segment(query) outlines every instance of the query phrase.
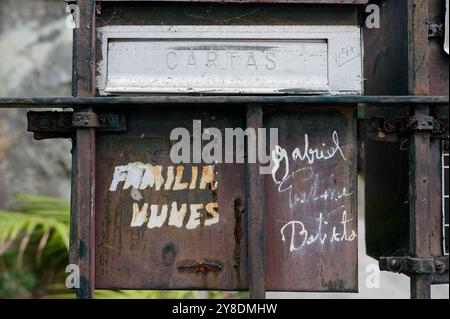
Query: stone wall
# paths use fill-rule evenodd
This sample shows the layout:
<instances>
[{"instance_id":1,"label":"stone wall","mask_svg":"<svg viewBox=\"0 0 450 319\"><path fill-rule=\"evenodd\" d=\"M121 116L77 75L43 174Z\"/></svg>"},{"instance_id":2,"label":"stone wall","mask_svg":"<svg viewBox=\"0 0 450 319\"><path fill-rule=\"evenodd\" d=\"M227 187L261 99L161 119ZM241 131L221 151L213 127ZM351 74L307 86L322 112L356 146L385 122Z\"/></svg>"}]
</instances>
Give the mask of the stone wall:
<instances>
[{"instance_id":1,"label":"stone wall","mask_svg":"<svg viewBox=\"0 0 450 319\"><path fill-rule=\"evenodd\" d=\"M71 92L72 40L72 31L65 26L66 17L65 2L61 0L0 0L0 96L69 96ZM12 110L0 109L0 209L11 208L14 203L14 194L41 194L69 198L70 191L71 147L71 140L55 140L36 141L32 139L32 134L26 131L26 110Z\"/></svg>"}]
</instances>

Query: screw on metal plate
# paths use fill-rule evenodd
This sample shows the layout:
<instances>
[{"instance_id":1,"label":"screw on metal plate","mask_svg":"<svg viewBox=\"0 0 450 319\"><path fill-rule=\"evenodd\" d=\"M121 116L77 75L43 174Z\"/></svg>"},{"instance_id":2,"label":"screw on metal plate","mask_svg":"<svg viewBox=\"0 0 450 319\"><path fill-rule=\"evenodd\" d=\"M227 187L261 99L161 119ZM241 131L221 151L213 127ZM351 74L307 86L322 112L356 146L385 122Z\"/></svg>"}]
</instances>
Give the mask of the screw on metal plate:
<instances>
[{"instance_id":1,"label":"screw on metal plate","mask_svg":"<svg viewBox=\"0 0 450 319\"><path fill-rule=\"evenodd\" d=\"M444 37L444 24L442 23L430 23L428 26L428 36L429 38Z\"/></svg>"},{"instance_id":2,"label":"screw on metal plate","mask_svg":"<svg viewBox=\"0 0 450 319\"><path fill-rule=\"evenodd\" d=\"M63 118L62 125L65 128L71 128L72 126L72 116L66 116Z\"/></svg>"},{"instance_id":3,"label":"screw on metal plate","mask_svg":"<svg viewBox=\"0 0 450 319\"><path fill-rule=\"evenodd\" d=\"M445 272L446 268L446 266L444 262L440 261L435 261L435 262L434 266L437 273L441 273Z\"/></svg>"},{"instance_id":4,"label":"screw on metal plate","mask_svg":"<svg viewBox=\"0 0 450 319\"><path fill-rule=\"evenodd\" d=\"M389 264L390 268L393 272L400 272L402 268L402 266L400 262L396 259L392 259Z\"/></svg>"},{"instance_id":5,"label":"screw on metal plate","mask_svg":"<svg viewBox=\"0 0 450 319\"><path fill-rule=\"evenodd\" d=\"M39 120L39 127L43 129L45 129L49 128L49 121L48 117L41 117Z\"/></svg>"},{"instance_id":6,"label":"screw on metal plate","mask_svg":"<svg viewBox=\"0 0 450 319\"><path fill-rule=\"evenodd\" d=\"M425 116L417 117L413 116L408 118L408 122L407 126L409 130L413 130L432 131L434 128L434 118L430 116Z\"/></svg>"},{"instance_id":7,"label":"screw on metal plate","mask_svg":"<svg viewBox=\"0 0 450 319\"><path fill-rule=\"evenodd\" d=\"M118 114L100 114L98 118L98 120L100 124L100 126L105 126L111 128L115 128L119 127L120 122Z\"/></svg>"}]
</instances>

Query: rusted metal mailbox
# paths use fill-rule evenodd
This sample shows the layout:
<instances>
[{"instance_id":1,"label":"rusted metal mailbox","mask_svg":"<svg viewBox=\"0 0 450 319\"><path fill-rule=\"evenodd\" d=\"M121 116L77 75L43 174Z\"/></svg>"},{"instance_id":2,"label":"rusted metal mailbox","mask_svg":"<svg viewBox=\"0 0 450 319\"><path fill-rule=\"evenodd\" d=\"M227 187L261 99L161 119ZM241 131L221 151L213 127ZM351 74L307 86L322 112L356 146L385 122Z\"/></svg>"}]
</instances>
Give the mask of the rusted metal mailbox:
<instances>
[{"instance_id":1,"label":"rusted metal mailbox","mask_svg":"<svg viewBox=\"0 0 450 319\"><path fill-rule=\"evenodd\" d=\"M117 102L110 109L117 114L100 115L95 104L74 114L73 126L77 128L74 156L74 182L72 221L72 257L81 267L83 279L79 297L90 297L94 288L155 289L193 289L250 290L253 297L263 297L265 291L357 291L356 126L356 103L335 105L332 100L319 106L291 103L286 106L281 97L289 95L360 95L362 91L362 45L358 14L364 1L245 1L218 4L213 1L199 2L77 1L81 14L80 28L75 31L74 96L114 97ZM271 159L272 165L263 175L260 171L263 166L252 160L252 130L256 134L259 150ZM174 162L171 153L183 134L187 135L190 162ZM210 149L213 134L217 152L224 154L209 162L199 155ZM262 144L259 133L266 129L268 143L270 127L279 130L273 145ZM146 99L158 98L162 103L136 104L140 97ZM229 155L230 136L233 151L245 145L245 153ZM246 102L245 97L257 96L258 103ZM244 130L245 142L235 135ZM111 129L111 118L115 118L116 129ZM179 127L184 134L173 133Z\"/></svg>"},{"instance_id":2,"label":"rusted metal mailbox","mask_svg":"<svg viewBox=\"0 0 450 319\"><path fill-rule=\"evenodd\" d=\"M80 287L77 292L80 298L92 298L95 289L194 289L249 290L252 297L261 299L266 291L322 291L357 292L358 225L357 210L357 134L356 105L361 101L363 88L360 12L366 0L196 1L147 1L79 0L70 2L76 5L79 23L74 33L73 98L0 100L0 105L69 106L73 111L28 113L28 124L36 139L68 137L73 141L73 160L70 259L80 267Z\"/></svg>"},{"instance_id":3,"label":"rusted metal mailbox","mask_svg":"<svg viewBox=\"0 0 450 319\"><path fill-rule=\"evenodd\" d=\"M437 0L376 1L383 9L382 30L365 30L365 90L375 96L362 96L363 62L360 16L363 0L220 1L108 1L80 0L75 2L81 20L74 34L73 98L0 99L0 107L71 107L73 111L28 113L28 124L36 139L60 137L73 138L73 151L70 261L80 266L81 282L78 297L91 298L95 289L193 289L250 290L251 297L263 298L265 291L357 291L357 123L359 142L363 141L366 187L366 210L365 223L368 254L379 259L381 269L409 274L413 298L430 298L430 284L448 282L448 55L443 54L439 33L443 8ZM364 106L364 118L356 119L356 105Z\"/></svg>"}]
</instances>

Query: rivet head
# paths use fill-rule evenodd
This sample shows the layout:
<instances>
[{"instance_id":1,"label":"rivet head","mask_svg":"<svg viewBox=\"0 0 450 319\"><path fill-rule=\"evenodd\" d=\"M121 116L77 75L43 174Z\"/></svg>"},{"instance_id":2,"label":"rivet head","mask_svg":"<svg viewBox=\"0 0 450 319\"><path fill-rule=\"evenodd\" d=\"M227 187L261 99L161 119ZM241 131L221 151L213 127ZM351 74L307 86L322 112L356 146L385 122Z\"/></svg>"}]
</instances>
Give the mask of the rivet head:
<instances>
[{"instance_id":1,"label":"rivet head","mask_svg":"<svg viewBox=\"0 0 450 319\"><path fill-rule=\"evenodd\" d=\"M443 273L445 270L445 264L441 261L435 261L434 265L435 267L436 272L441 273Z\"/></svg>"},{"instance_id":2,"label":"rivet head","mask_svg":"<svg viewBox=\"0 0 450 319\"><path fill-rule=\"evenodd\" d=\"M49 127L49 119L47 117L43 117L39 119L39 126L40 128L44 128L44 129Z\"/></svg>"},{"instance_id":3,"label":"rivet head","mask_svg":"<svg viewBox=\"0 0 450 319\"><path fill-rule=\"evenodd\" d=\"M390 262L390 266L393 271L395 272L399 272L401 269L401 265L398 261L397 259L392 259Z\"/></svg>"}]
</instances>

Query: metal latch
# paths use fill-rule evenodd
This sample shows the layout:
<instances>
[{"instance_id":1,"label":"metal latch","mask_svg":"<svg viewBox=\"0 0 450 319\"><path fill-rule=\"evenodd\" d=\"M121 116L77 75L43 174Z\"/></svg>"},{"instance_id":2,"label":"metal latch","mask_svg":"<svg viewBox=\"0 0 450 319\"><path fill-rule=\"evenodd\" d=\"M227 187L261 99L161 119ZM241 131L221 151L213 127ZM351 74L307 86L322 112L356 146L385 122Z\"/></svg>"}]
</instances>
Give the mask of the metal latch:
<instances>
[{"instance_id":1,"label":"metal latch","mask_svg":"<svg viewBox=\"0 0 450 319\"><path fill-rule=\"evenodd\" d=\"M428 26L428 36L429 38L444 37L444 24L442 23L430 23Z\"/></svg>"},{"instance_id":2,"label":"metal latch","mask_svg":"<svg viewBox=\"0 0 450 319\"><path fill-rule=\"evenodd\" d=\"M399 136L403 137L414 131L429 131L434 138L448 139L449 133L449 125L447 119L437 119L430 116L423 116L421 117L412 116L408 117L395 117L391 118L375 117L359 120L359 128L361 136L368 139L387 142L393 142L397 141Z\"/></svg>"},{"instance_id":3,"label":"metal latch","mask_svg":"<svg viewBox=\"0 0 450 319\"><path fill-rule=\"evenodd\" d=\"M449 261L448 256L445 256L432 259L426 259L416 258L405 256L399 256L397 257L380 257L379 262L379 266L380 270L408 274L441 274L448 271Z\"/></svg>"},{"instance_id":4,"label":"metal latch","mask_svg":"<svg viewBox=\"0 0 450 319\"><path fill-rule=\"evenodd\" d=\"M126 132L126 119L124 114L120 113L115 113L101 112L97 113L87 112L68 112L46 111L42 112L36 111L27 112L28 126L27 130L34 133L34 138L38 140L53 138L70 138L74 137L75 128L95 128L100 131L121 132Z\"/></svg>"}]
</instances>

